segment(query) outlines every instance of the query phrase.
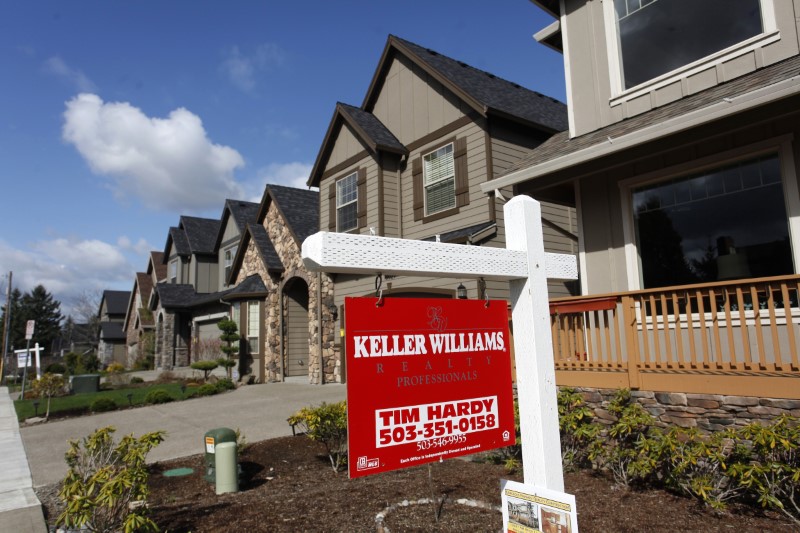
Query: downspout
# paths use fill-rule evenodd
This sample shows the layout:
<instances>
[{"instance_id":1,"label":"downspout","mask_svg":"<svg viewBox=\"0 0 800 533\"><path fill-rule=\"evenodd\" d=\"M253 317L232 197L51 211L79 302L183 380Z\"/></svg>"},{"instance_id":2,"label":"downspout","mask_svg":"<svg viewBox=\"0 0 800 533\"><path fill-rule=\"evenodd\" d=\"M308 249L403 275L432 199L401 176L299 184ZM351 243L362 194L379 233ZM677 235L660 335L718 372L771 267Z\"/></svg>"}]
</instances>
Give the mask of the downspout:
<instances>
[{"instance_id":1,"label":"downspout","mask_svg":"<svg viewBox=\"0 0 800 533\"><path fill-rule=\"evenodd\" d=\"M402 171L404 163L408 161L406 156L401 156L397 170L397 187L398 209L398 233L397 237L402 238L404 237L403 224L403 220L404 214L403 210Z\"/></svg>"},{"instance_id":2,"label":"downspout","mask_svg":"<svg viewBox=\"0 0 800 533\"><path fill-rule=\"evenodd\" d=\"M323 335L322 313L321 298L322 294L321 287L322 281L321 272L317 272L317 327L319 363L320 375L319 384L321 385L325 384L323 353L322 351L323 347L322 335Z\"/></svg>"}]
</instances>

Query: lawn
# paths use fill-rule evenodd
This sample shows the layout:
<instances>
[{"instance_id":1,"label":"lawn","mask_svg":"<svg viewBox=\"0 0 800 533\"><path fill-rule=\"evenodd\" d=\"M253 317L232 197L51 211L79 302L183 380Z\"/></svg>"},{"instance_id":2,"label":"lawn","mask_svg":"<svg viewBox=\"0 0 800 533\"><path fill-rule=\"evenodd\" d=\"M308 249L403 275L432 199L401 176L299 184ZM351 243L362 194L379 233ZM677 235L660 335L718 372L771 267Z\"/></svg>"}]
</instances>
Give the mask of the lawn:
<instances>
[{"instance_id":1,"label":"lawn","mask_svg":"<svg viewBox=\"0 0 800 533\"><path fill-rule=\"evenodd\" d=\"M58 417L68 415L76 415L89 412L91 404L100 398L110 398L120 407L143 405L146 395L153 390L163 390L176 400L183 400L189 395L189 390L182 392L181 383L160 383L158 384L134 386L112 390L106 390L95 393L84 393L52 398L50 406L50 417ZM47 398L16 400L14 404L17 415L20 422L35 416L43 416L47 408ZM38 402L38 410L34 407L34 402Z\"/></svg>"}]
</instances>

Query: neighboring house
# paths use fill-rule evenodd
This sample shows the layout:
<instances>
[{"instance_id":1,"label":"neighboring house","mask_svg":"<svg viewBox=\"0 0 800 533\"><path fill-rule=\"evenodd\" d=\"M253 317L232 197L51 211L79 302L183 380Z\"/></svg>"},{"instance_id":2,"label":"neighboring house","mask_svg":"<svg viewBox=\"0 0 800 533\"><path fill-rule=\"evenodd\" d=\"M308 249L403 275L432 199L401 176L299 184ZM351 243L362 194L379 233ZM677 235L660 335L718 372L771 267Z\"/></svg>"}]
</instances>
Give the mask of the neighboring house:
<instances>
[{"instance_id":1,"label":"neighboring house","mask_svg":"<svg viewBox=\"0 0 800 533\"><path fill-rule=\"evenodd\" d=\"M221 301L221 297L231 289L223 283L224 272L229 269L226 253L232 253L231 243L237 242L239 234L248 222L255 220L258 204L227 199L220 219L213 219L184 216L180 218L179 226L170 228L164 252L163 261L167 268L166 279L156 284L148 305L154 316L156 365L160 368L171 368L175 366L185 366L199 359L215 359L221 356L218 340L220 333L216 322L229 316L229 306Z\"/></svg>"},{"instance_id":2,"label":"neighboring house","mask_svg":"<svg viewBox=\"0 0 800 533\"><path fill-rule=\"evenodd\" d=\"M131 293L127 291L120 291L104 290L98 311L99 325L98 357L103 367L115 362L123 365L127 363L126 337L123 328L127 306Z\"/></svg>"},{"instance_id":3,"label":"neighboring house","mask_svg":"<svg viewBox=\"0 0 800 533\"><path fill-rule=\"evenodd\" d=\"M587 370L603 369L604 385L659 390L791 398L800 398L797 336L800 251L800 199L797 174L800 95L800 2L787 0L622 1L546 0L534 2L558 19L535 38L564 53L569 111L569 130L555 135L505 170L505 174L480 186L486 192L510 187L541 200L556 200L578 208L580 285L582 295L605 297L553 302L559 384L587 385Z\"/></svg>"},{"instance_id":4,"label":"neighboring house","mask_svg":"<svg viewBox=\"0 0 800 533\"><path fill-rule=\"evenodd\" d=\"M511 188L498 187L487 195L480 186L506 171L528 152L568 126L565 104L398 37L390 35L360 108L338 102L307 184L320 188L320 230L334 232L373 233L382 236L496 247L505 246L502 204L513 192ZM398 277L383 281L383 297L406 296L455 298L457 286L463 282L472 298L483 297L478 280ZM545 247L549 252L578 253L574 208L544 204ZM335 277L335 306L340 309L346 296L375 295L375 278L340 274ZM508 283L488 281L485 290L490 298L508 298ZM551 296L571 295L571 285L550 283Z\"/></svg>"},{"instance_id":5,"label":"neighboring house","mask_svg":"<svg viewBox=\"0 0 800 533\"><path fill-rule=\"evenodd\" d=\"M147 344L154 345L154 320L152 311L147 307L153 290L153 278L145 272L137 272L123 324L123 329L126 335L127 356L126 367L133 367L139 358L145 352L155 348Z\"/></svg>"},{"instance_id":6,"label":"neighboring house","mask_svg":"<svg viewBox=\"0 0 800 533\"><path fill-rule=\"evenodd\" d=\"M318 192L267 184L255 222L248 225L242 236L228 279L237 286L222 298L232 304L232 318L239 323L242 337L240 362L260 381L281 381L287 377L303 377L315 384L340 381L340 369L335 349L335 308L333 304L333 285L328 275L306 272L301 256L301 246L306 237L319 230L319 196Z\"/></svg>"}]
</instances>

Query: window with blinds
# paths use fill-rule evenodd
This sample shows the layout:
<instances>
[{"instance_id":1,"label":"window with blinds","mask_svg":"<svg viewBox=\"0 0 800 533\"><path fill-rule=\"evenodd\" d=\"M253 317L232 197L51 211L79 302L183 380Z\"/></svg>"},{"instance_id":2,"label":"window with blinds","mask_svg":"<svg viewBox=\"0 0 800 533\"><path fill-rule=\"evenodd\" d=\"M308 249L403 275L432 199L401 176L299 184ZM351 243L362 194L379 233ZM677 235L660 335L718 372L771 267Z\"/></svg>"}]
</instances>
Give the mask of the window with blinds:
<instances>
[{"instance_id":1,"label":"window with blinds","mask_svg":"<svg viewBox=\"0 0 800 533\"><path fill-rule=\"evenodd\" d=\"M225 277L223 282L226 286L228 281L233 262L238 246L236 245L224 251L224 275Z\"/></svg>"},{"instance_id":2,"label":"window with blinds","mask_svg":"<svg viewBox=\"0 0 800 533\"><path fill-rule=\"evenodd\" d=\"M337 232L346 232L357 228L358 224L358 196L357 173L354 173L336 182L336 205L337 227Z\"/></svg>"},{"instance_id":3,"label":"window with blinds","mask_svg":"<svg viewBox=\"0 0 800 533\"><path fill-rule=\"evenodd\" d=\"M454 144L450 143L423 156L423 176L425 203L425 215L429 215L456 207L455 188Z\"/></svg>"},{"instance_id":4,"label":"window with blinds","mask_svg":"<svg viewBox=\"0 0 800 533\"><path fill-rule=\"evenodd\" d=\"M259 353L260 309L258 300L252 302L248 302L247 331L247 337L250 353L255 354Z\"/></svg>"}]
</instances>

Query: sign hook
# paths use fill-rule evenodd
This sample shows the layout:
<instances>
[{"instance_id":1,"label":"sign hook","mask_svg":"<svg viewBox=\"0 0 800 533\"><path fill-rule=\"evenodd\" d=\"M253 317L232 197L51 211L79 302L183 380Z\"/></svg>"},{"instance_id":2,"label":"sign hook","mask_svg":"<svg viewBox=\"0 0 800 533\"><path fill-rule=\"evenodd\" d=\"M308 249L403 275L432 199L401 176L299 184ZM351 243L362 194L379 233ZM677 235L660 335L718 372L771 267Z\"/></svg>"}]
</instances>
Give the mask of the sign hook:
<instances>
[{"instance_id":1,"label":"sign hook","mask_svg":"<svg viewBox=\"0 0 800 533\"><path fill-rule=\"evenodd\" d=\"M479 297L485 300L485 308L489 308L489 302L488 293L486 289L486 283L484 278L480 277L478 281L478 285Z\"/></svg>"},{"instance_id":2,"label":"sign hook","mask_svg":"<svg viewBox=\"0 0 800 533\"><path fill-rule=\"evenodd\" d=\"M376 296L378 300L375 305L378 307L381 305L382 301L383 287L382 289L383 278L382 273L377 273L375 280L375 286Z\"/></svg>"}]
</instances>

